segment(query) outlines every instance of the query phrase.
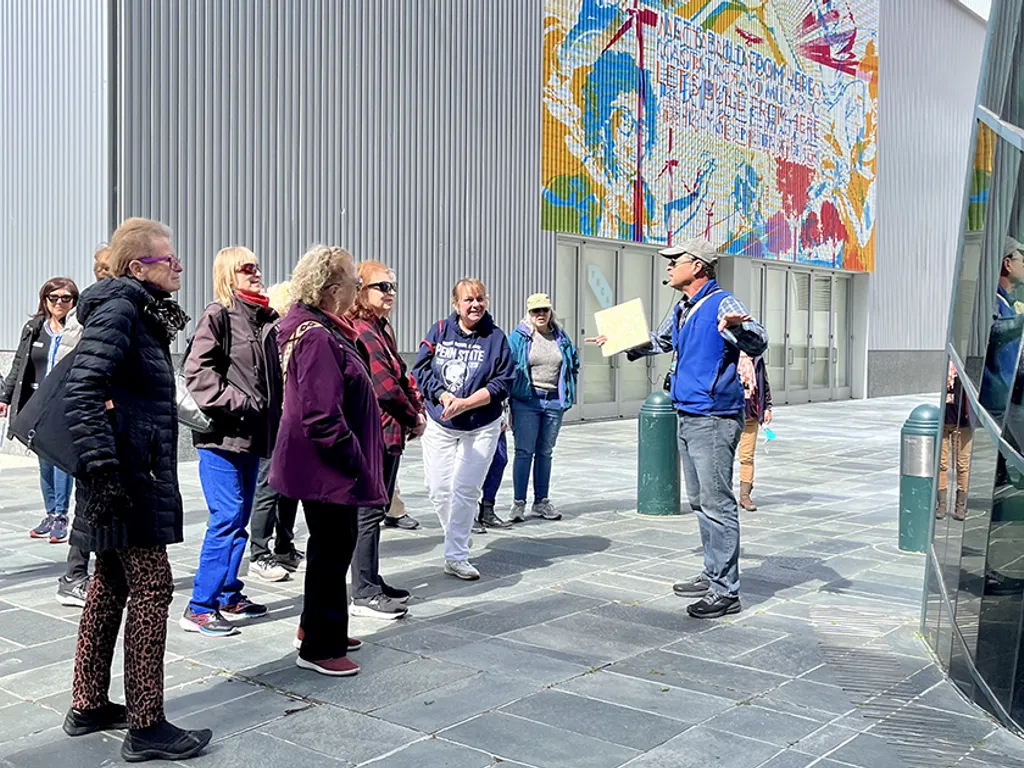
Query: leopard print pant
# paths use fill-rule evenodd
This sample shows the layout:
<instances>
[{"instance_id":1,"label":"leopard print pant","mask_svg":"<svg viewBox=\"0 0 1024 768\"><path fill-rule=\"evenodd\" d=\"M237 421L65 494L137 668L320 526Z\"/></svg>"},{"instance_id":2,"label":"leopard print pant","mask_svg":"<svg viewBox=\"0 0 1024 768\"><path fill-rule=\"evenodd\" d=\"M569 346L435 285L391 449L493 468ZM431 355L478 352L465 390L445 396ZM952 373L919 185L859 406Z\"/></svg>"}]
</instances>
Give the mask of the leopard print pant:
<instances>
[{"instance_id":1,"label":"leopard print pant","mask_svg":"<svg viewBox=\"0 0 1024 768\"><path fill-rule=\"evenodd\" d=\"M97 554L94 574L80 621L73 682L73 706L80 710L98 708L108 703L112 661L123 612L127 604L124 663L127 718L130 729L140 729L160 722L164 719L163 704L164 666L168 611L175 588L165 546L149 548L127 548Z\"/></svg>"}]
</instances>

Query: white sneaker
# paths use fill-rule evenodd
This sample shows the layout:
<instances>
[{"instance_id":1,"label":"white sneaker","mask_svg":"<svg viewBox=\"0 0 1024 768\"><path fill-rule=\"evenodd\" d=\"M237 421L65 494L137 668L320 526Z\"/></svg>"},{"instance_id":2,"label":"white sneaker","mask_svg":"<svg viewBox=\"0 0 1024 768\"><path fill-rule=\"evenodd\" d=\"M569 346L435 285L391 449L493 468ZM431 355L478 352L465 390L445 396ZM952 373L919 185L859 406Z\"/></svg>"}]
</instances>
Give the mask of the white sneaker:
<instances>
[{"instance_id":1,"label":"white sneaker","mask_svg":"<svg viewBox=\"0 0 1024 768\"><path fill-rule=\"evenodd\" d=\"M267 582L279 582L289 579L290 574L289 570L269 556L262 556L250 562L249 570L249 574Z\"/></svg>"},{"instance_id":2,"label":"white sneaker","mask_svg":"<svg viewBox=\"0 0 1024 768\"><path fill-rule=\"evenodd\" d=\"M444 573L452 575L464 580L476 580L480 578L480 573L468 560L464 561L460 561L446 560L444 566Z\"/></svg>"},{"instance_id":3,"label":"white sneaker","mask_svg":"<svg viewBox=\"0 0 1024 768\"><path fill-rule=\"evenodd\" d=\"M548 520L560 520L562 516L551 503L547 498L534 503L531 512L532 515Z\"/></svg>"},{"instance_id":4,"label":"white sneaker","mask_svg":"<svg viewBox=\"0 0 1024 768\"><path fill-rule=\"evenodd\" d=\"M513 502L510 512L509 520L513 523L524 522L526 518L526 501L517 501L519 500Z\"/></svg>"}]
</instances>

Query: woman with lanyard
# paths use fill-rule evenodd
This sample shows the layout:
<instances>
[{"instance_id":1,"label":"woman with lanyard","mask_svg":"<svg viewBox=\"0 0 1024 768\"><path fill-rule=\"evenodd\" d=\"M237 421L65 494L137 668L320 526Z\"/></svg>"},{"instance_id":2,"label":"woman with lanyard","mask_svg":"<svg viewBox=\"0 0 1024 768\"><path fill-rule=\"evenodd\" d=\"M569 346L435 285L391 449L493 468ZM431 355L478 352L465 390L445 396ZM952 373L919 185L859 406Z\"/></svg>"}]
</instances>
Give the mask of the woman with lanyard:
<instances>
[{"instance_id":1,"label":"woman with lanyard","mask_svg":"<svg viewBox=\"0 0 1024 768\"><path fill-rule=\"evenodd\" d=\"M72 279L59 277L48 280L40 289L38 310L24 327L11 370L0 393L0 417L10 417L11 421L54 367L67 316L76 305L79 297L79 291ZM48 539L50 543L63 543L68 537L68 510L73 482L72 477L53 464L40 457L39 461L42 492L47 513L40 524L30 531L31 538Z\"/></svg>"}]
</instances>

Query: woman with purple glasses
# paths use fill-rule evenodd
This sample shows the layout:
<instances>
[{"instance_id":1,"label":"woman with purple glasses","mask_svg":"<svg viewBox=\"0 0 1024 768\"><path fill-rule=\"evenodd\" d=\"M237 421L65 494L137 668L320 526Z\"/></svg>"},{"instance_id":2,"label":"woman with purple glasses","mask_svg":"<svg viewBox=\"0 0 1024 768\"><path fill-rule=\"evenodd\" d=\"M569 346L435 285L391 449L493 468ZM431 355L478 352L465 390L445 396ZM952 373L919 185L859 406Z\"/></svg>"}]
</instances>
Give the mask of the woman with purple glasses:
<instances>
[{"instance_id":1,"label":"woman with purple glasses","mask_svg":"<svg viewBox=\"0 0 1024 768\"><path fill-rule=\"evenodd\" d=\"M193 434L193 442L198 450L200 480L209 510L209 519L190 601L179 623L183 630L209 636L226 636L238 632L228 620L265 616L267 607L250 601L242 592L244 585L237 574L248 542L247 528L253 507L261 459L269 457L276 438L281 413L282 381L275 322L279 316L269 306L256 256L248 248L238 246L222 249L215 258L213 272L215 300L201 315L185 364L186 383L199 408L212 420L212 431Z\"/></svg>"}]
</instances>

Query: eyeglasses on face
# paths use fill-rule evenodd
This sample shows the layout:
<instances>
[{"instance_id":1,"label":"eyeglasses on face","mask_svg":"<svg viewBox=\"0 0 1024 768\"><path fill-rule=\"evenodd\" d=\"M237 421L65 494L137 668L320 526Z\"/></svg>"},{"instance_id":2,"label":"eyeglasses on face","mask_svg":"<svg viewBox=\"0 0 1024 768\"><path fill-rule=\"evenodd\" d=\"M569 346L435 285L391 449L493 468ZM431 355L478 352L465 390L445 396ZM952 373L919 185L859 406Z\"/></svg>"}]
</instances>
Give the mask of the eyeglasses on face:
<instances>
[{"instance_id":1,"label":"eyeglasses on face","mask_svg":"<svg viewBox=\"0 0 1024 768\"><path fill-rule=\"evenodd\" d=\"M374 288L385 294L397 293L397 282L389 281L378 281L367 285L368 288Z\"/></svg>"},{"instance_id":2,"label":"eyeglasses on face","mask_svg":"<svg viewBox=\"0 0 1024 768\"><path fill-rule=\"evenodd\" d=\"M669 263L669 268L674 268L682 264L686 264L693 263L695 260L691 258L683 259L682 257L677 259L672 259Z\"/></svg>"},{"instance_id":3,"label":"eyeglasses on face","mask_svg":"<svg viewBox=\"0 0 1024 768\"><path fill-rule=\"evenodd\" d=\"M547 314L551 311L550 308L544 307L546 308L539 308L530 310L530 314L535 315L540 315Z\"/></svg>"},{"instance_id":4,"label":"eyeglasses on face","mask_svg":"<svg viewBox=\"0 0 1024 768\"><path fill-rule=\"evenodd\" d=\"M178 269L182 268L182 262L176 255L166 255L164 256L156 256L140 258L137 261L144 264L154 264L163 262L167 262L172 269Z\"/></svg>"},{"instance_id":5,"label":"eyeglasses on face","mask_svg":"<svg viewBox=\"0 0 1024 768\"><path fill-rule=\"evenodd\" d=\"M258 263L246 263L239 266L235 273L246 275L250 277L258 275L262 275L262 270Z\"/></svg>"},{"instance_id":6,"label":"eyeglasses on face","mask_svg":"<svg viewBox=\"0 0 1024 768\"><path fill-rule=\"evenodd\" d=\"M74 296L70 294L49 294L46 299L53 304L71 304L74 300Z\"/></svg>"}]
</instances>

